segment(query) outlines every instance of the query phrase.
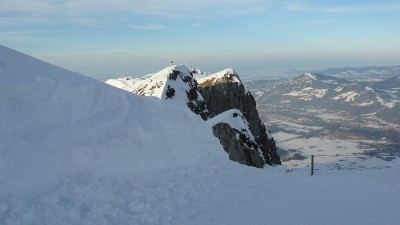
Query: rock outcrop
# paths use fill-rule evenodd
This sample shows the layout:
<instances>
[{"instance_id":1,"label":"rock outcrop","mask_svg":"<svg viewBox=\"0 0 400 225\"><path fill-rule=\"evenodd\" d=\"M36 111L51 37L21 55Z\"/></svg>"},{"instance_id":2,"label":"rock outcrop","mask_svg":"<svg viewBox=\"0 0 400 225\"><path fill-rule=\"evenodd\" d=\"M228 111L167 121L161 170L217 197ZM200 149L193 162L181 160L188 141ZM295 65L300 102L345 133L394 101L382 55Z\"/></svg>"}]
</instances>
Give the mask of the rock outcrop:
<instances>
[{"instance_id":1,"label":"rock outcrop","mask_svg":"<svg viewBox=\"0 0 400 225\"><path fill-rule=\"evenodd\" d=\"M189 69L184 66L171 65L160 72L148 75L142 78L125 77L121 78L108 80L106 83L143 96L154 96L180 107L188 107L195 113L201 116L201 118L211 124L213 133L219 140L231 160L247 165L261 168L266 164L272 165L281 164L274 142L258 115L256 108L256 102L250 92L246 91L239 77L231 68L209 76L207 76L198 69ZM195 79L193 75L200 76Z\"/></svg>"},{"instance_id":2,"label":"rock outcrop","mask_svg":"<svg viewBox=\"0 0 400 225\"><path fill-rule=\"evenodd\" d=\"M207 121L212 127L213 133L220 141L224 149L228 154L230 159L246 165L261 168L265 165L265 161L262 155L262 152L258 145L255 141L254 137L249 129L249 125L247 121L241 112L237 109L232 109L222 113L215 117Z\"/></svg>"},{"instance_id":3,"label":"rock outcrop","mask_svg":"<svg viewBox=\"0 0 400 225\"><path fill-rule=\"evenodd\" d=\"M237 109L244 114L243 115L248 122L251 133L255 137L255 142L261 151L264 159L264 163L270 165L281 164L280 158L277 151L273 138L271 137L264 124L259 117L255 100L251 93L245 89L239 77L236 72L230 69L228 69L221 72L205 77L198 79L200 92L202 95L211 118L231 109ZM221 126L217 130L221 131ZM252 164L256 164L256 162L252 162ZM242 161L246 159L241 159Z\"/></svg>"}]
</instances>

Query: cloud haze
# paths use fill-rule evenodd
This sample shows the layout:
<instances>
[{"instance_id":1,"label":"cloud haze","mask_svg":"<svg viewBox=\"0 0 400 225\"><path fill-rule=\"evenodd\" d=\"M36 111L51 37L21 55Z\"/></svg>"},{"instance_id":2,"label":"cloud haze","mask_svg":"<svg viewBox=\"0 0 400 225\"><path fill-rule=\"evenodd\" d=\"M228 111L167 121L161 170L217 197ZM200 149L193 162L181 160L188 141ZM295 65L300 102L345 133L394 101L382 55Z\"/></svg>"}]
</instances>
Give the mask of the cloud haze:
<instances>
[{"instance_id":1,"label":"cloud haze","mask_svg":"<svg viewBox=\"0 0 400 225\"><path fill-rule=\"evenodd\" d=\"M400 3L388 0L339 0L335 1L303 0L296 1L282 0L206 0L202 1L186 0L161 1L157 0L116 0L112 1L100 0L13 0L0 0L0 41L5 45L76 71L81 71L90 76L105 76L111 73L140 73L153 72L171 60L186 64L194 63L205 67L206 71L226 67L264 69L268 67L318 67L349 62L356 65L375 64L392 64L396 58L400 58L400 31L397 27L400 22Z\"/></svg>"}]
</instances>

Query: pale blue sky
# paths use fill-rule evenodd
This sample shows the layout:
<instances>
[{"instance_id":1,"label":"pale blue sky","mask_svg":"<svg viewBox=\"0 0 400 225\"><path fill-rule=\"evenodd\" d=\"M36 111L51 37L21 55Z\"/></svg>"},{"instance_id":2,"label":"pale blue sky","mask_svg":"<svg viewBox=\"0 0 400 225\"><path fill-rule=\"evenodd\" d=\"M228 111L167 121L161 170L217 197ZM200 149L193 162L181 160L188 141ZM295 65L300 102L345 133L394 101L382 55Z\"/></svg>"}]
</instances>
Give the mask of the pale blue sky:
<instances>
[{"instance_id":1,"label":"pale blue sky","mask_svg":"<svg viewBox=\"0 0 400 225\"><path fill-rule=\"evenodd\" d=\"M188 0L171 0L167 1L149 0L35 0L0 0L0 43L4 45L74 71L96 78L113 77L121 75L142 75L159 70L168 65L170 60L187 65L191 63L207 71L211 72L231 67L242 73L251 73L258 70L291 68L308 69L342 66L388 65L400 64L400 2L383 0L337 0L333 1L315 0L288 1L284 0L204 0L200 1Z\"/></svg>"}]
</instances>

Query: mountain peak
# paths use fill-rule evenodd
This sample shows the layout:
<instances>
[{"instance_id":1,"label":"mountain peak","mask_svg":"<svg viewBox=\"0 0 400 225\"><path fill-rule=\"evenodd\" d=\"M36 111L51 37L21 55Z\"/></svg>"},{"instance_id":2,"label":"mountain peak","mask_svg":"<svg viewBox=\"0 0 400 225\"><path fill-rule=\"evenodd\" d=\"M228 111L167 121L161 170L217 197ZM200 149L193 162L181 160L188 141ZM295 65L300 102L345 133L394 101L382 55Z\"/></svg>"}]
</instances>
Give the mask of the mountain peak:
<instances>
[{"instance_id":1,"label":"mountain peak","mask_svg":"<svg viewBox=\"0 0 400 225\"><path fill-rule=\"evenodd\" d=\"M130 84L125 80L110 80L106 83L116 86L113 82L124 82L122 89L144 96L155 96L172 104L181 107L185 105L193 112L201 116L203 120L207 120L222 114L218 118L211 121L222 123L214 123L213 130L214 135L219 138L226 151L231 152L229 155L232 160L251 166L262 167L266 164L272 165L281 163L274 141L268 134L264 124L260 120L256 107L256 103L250 92L245 89L237 73L232 69L226 69L208 76L204 74L195 73L190 69L184 66L178 66L172 65L159 72L139 79L132 79ZM193 78L193 73L197 76Z\"/></svg>"},{"instance_id":2,"label":"mountain peak","mask_svg":"<svg viewBox=\"0 0 400 225\"><path fill-rule=\"evenodd\" d=\"M106 83L141 96L154 96L162 100L173 100L173 104L183 107L189 107L194 112L199 115L204 119L209 115L205 108L203 99L197 88L197 82L192 73L185 65L171 65L158 72L139 78L126 80L126 78L120 78L107 80Z\"/></svg>"},{"instance_id":3,"label":"mountain peak","mask_svg":"<svg viewBox=\"0 0 400 225\"><path fill-rule=\"evenodd\" d=\"M297 77L292 79L288 82L287 83L291 85L309 85L313 84L330 83L336 84L341 83L350 83L347 80L340 78L314 73L307 72Z\"/></svg>"},{"instance_id":4,"label":"mountain peak","mask_svg":"<svg viewBox=\"0 0 400 225\"><path fill-rule=\"evenodd\" d=\"M302 75L308 78L313 80L317 80L317 79L316 75L308 72L307 72Z\"/></svg>"},{"instance_id":5,"label":"mountain peak","mask_svg":"<svg viewBox=\"0 0 400 225\"><path fill-rule=\"evenodd\" d=\"M221 71L210 75L205 77L200 77L197 79L201 87L205 87L212 86L216 84L225 83L237 83L238 85L242 84L242 82L238 75L233 69L229 68L226 69Z\"/></svg>"},{"instance_id":6,"label":"mountain peak","mask_svg":"<svg viewBox=\"0 0 400 225\"><path fill-rule=\"evenodd\" d=\"M167 97L165 94L166 88L171 82L178 81L184 81L184 83L193 80L193 76L187 67L182 65L171 65L163 69L158 72L146 75L141 78L122 77L115 79L110 79L105 82L111 85L125 90L136 94L142 96L154 96L161 99L165 99Z\"/></svg>"}]
</instances>

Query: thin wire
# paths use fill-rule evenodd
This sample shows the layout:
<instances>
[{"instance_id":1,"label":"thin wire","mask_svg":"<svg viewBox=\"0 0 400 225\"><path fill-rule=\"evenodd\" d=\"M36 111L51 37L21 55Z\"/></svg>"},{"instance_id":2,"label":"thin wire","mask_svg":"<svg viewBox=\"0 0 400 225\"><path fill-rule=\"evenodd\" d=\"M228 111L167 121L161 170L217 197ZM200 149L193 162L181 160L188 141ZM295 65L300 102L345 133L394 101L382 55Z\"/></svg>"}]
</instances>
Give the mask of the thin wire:
<instances>
[{"instance_id":1,"label":"thin wire","mask_svg":"<svg viewBox=\"0 0 400 225\"><path fill-rule=\"evenodd\" d=\"M361 166L355 166L354 164L358 162L348 162L348 165L341 165L338 163L316 163L313 165L322 165L325 167L329 167L327 168L316 168L316 166L314 166L314 171L322 171L343 170L351 170L355 171L370 170L380 169L391 168L391 166L384 165L378 166L372 166L368 167L360 165ZM377 158L377 156L373 156L356 154L336 154L334 155L314 155L315 158L315 156L322 157L347 157L345 158L351 157L359 159ZM311 170L309 169L300 168L302 169L292 168L285 171L281 171L286 173L293 172L308 172Z\"/></svg>"}]
</instances>

